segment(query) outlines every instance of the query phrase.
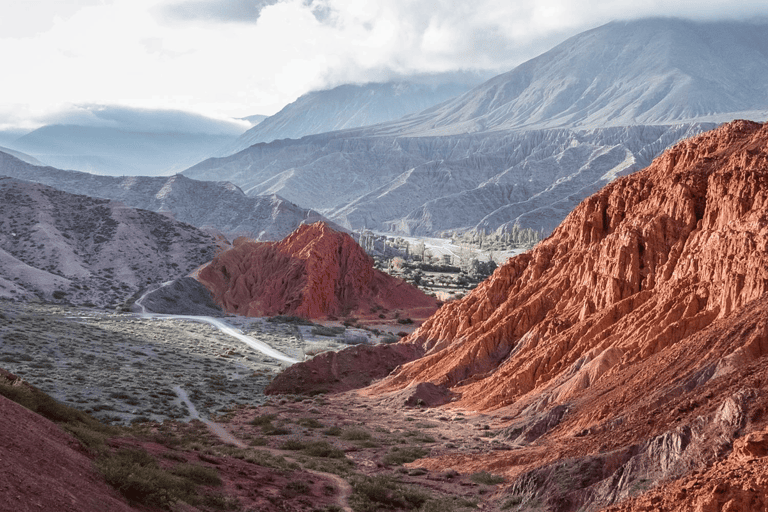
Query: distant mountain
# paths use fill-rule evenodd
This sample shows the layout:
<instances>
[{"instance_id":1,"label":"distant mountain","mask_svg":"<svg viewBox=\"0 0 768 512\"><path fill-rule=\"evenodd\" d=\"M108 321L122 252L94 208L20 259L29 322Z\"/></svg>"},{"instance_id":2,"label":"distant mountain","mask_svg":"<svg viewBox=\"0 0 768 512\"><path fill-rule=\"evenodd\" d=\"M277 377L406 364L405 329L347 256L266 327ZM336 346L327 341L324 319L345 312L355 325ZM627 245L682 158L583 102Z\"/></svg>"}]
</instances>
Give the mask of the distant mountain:
<instances>
[{"instance_id":1,"label":"distant mountain","mask_svg":"<svg viewBox=\"0 0 768 512\"><path fill-rule=\"evenodd\" d=\"M395 120L407 115L416 113L464 93L480 82L480 78L468 79L461 81L451 81L440 83L424 83L404 81L358 85L352 84L342 85L329 90L311 92L302 96L273 116L268 117L246 132L232 145L220 152L220 157L233 154L257 143L289 138L298 139L307 135L372 125Z\"/></svg>"},{"instance_id":2,"label":"distant mountain","mask_svg":"<svg viewBox=\"0 0 768 512\"><path fill-rule=\"evenodd\" d=\"M204 161L183 172L193 179L228 179L250 194L276 193L304 206L314 208L345 227L384 230L425 235L465 229L505 230L515 223L548 231L554 228L577 203L616 177L639 170L676 141L715 127L720 122L742 116L758 120L768 118L768 22L697 23L669 18L611 23L573 37L544 54L457 97L415 115L377 125L255 145L235 155Z\"/></svg>"},{"instance_id":3,"label":"distant mountain","mask_svg":"<svg viewBox=\"0 0 768 512\"><path fill-rule=\"evenodd\" d=\"M44 164L35 158L22 152L16 151L0 146L0 152L5 153L14 157L26 163L36 166L44 166Z\"/></svg>"},{"instance_id":4,"label":"distant mountain","mask_svg":"<svg viewBox=\"0 0 768 512\"><path fill-rule=\"evenodd\" d=\"M9 148L29 154L51 165L105 175L167 175L181 170L213 154L223 146L231 143L245 130L246 123L221 121L185 112L171 111L149 111L129 109L120 107L91 107L55 117L56 122L42 127L6 143Z\"/></svg>"},{"instance_id":5,"label":"distant mountain","mask_svg":"<svg viewBox=\"0 0 768 512\"><path fill-rule=\"evenodd\" d=\"M63 192L48 186L0 176L0 297L19 299L35 298L101 306L118 304L148 285L161 283L187 274L202 264L212 259L217 249L216 239L192 226L153 212L127 207L121 203Z\"/></svg>"},{"instance_id":6,"label":"distant mountain","mask_svg":"<svg viewBox=\"0 0 768 512\"><path fill-rule=\"evenodd\" d=\"M246 236L260 240L279 240L297 228L300 224L327 220L316 212L302 208L275 195L248 197L237 187L228 182L205 182L193 180L180 175L168 177L149 177L143 176L113 177L30 165L0 151L0 174L21 179L45 184L66 192L85 194L89 196L120 201L130 206L156 212L199 227L210 227L230 236Z\"/></svg>"},{"instance_id":7,"label":"distant mountain","mask_svg":"<svg viewBox=\"0 0 768 512\"><path fill-rule=\"evenodd\" d=\"M453 100L428 110L404 123L395 123L386 129L401 134L437 135L469 133L511 129L537 129L557 127L590 128L610 126L651 125L685 122L724 122L740 116L768 118L768 21L750 22L697 22L665 18L611 23L577 35L509 72L496 77Z\"/></svg>"}]
</instances>

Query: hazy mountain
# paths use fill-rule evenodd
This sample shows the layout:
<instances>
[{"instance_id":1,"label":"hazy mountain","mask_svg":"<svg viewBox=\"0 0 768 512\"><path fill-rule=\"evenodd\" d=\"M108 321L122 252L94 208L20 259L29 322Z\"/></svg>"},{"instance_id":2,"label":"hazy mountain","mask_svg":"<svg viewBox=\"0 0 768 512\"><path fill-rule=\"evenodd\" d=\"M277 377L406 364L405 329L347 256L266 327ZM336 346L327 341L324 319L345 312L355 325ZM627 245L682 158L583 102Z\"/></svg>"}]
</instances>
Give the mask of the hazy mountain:
<instances>
[{"instance_id":1,"label":"hazy mountain","mask_svg":"<svg viewBox=\"0 0 768 512\"><path fill-rule=\"evenodd\" d=\"M275 115L268 117L246 132L233 144L218 154L222 156L230 155L257 143L289 138L298 139L307 135L372 125L395 120L407 115L416 113L464 93L481 81L479 76L449 76L443 83L437 79L424 83L416 81L402 81L383 83L371 83L362 85L348 84L325 90L307 93L285 107Z\"/></svg>"},{"instance_id":2,"label":"hazy mountain","mask_svg":"<svg viewBox=\"0 0 768 512\"><path fill-rule=\"evenodd\" d=\"M157 284L185 275L213 257L217 248L216 240L195 227L153 212L127 207L121 203L63 192L47 186L0 176L0 297L21 299L38 297L47 300L65 300L75 303L92 303L96 305L116 305L149 284Z\"/></svg>"},{"instance_id":3,"label":"hazy mountain","mask_svg":"<svg viewBox=\"0 0 768 512\"><path fill-rule=\"evenodd\" d=\"M107 175L166 175L183 169L214 153L237 138L247 126L244 122L222 121L180 111L149 111L115 107L85 107L53 117L51 123L6 143L9 148L29 154L53 166Z\"/></svg>"},{"instance_id":4,"label":"hazy mountain","mask_svg":"<svg viewBox=\"0 0 768 512\"><path fill-rule=\"evenodd\" d=\"M741 116L759 119L768 117L768 23L699 23L670 19L655 19L607 24L571 38L550 51L447 102L403 119L372 126L256 145L226 158L206 160L183 173L195 179L228 179L250 194L277 193L304 206L315 208L341 225L424 234L456 229L503 229L513 223L549 230L555 227L575 204L617 176L638 170L676 141L716 126L715 122Z\"/></svg>"},{"instance_id":5,"label":"hazy mountain","mask_svg":"<svg viewBox=\"0 0 768 512\"><path fill-rule=\"evenodd\" d=\"M45 184L67 192L85 194L89 196L120 201L127 205L156 212L199 227L211 227L232 237L242 235L261 240L279 240L294 230L303 223L311 223L326 219L314 211L302 208L276 195L248 197L237 187L228 182L197 181L178 175L167 177L149 177L143 176L113 177L30 165L0 151L0 175L8 176Z\"/></svg>"},{"instance_id":6,"label":"hazy mountain","mask_svg":"<svg viewBox=\"0 0 768 512\"><path fill-rule=\"evenodd\" d=\"M739 116L768 118L768 21L752 22L697 22L674 19L647 19L638 21L614 22L574 36L542 55L490 80L450 102L427 111L403 123L392 125L399 133L418 134L455 134L507 129L565 127L593 127L662 124L696 121L727 121Z\"/></svg>"}]
</instances>

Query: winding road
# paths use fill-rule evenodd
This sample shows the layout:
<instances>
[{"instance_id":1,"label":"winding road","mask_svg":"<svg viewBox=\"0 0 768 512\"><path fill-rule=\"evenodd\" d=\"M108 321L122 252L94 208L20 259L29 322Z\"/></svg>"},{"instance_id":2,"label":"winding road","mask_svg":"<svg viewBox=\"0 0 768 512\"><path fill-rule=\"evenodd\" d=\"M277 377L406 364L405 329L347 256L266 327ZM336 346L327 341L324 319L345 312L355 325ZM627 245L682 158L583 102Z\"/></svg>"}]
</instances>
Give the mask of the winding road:
<instances>
[{"instance_id":1,"label":"winding road","mask_svg":"<svg viewBox=\"0 0 768 512\"><path fill-rule=\"evenodd\" d=\"M250 336L244 334L234 327L219 319L207 316L181 315L160 314L156 313L148 312L142 302L148 294L153 292L162 287L167 286L173 282L171 281L163 283L160 287L151 289L144 293L135 303L141 309L141 313L137 314L142 318L149 318L172 319L207 323L217 328L224 333L237 339L254 349L264 354L277 360L291 364L299 362L300 361L272 347L266 343Z\"/></svg>"}]
</instances>

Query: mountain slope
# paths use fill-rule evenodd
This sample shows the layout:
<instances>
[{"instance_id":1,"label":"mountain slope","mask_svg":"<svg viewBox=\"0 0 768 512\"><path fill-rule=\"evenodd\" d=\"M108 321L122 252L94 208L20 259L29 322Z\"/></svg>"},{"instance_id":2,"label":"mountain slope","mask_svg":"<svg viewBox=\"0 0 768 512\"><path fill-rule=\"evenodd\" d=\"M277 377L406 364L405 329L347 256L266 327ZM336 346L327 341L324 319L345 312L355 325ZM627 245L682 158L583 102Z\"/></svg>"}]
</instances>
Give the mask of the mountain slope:
<instances>
[{"instance_id":1,"label":"mountain slope","mask_svg":"<svg viewBox=\"0 0 768 512\"><path fill-rule=\"evenodd\" d=\"M768 112L768 22L697 22L663 18L611 23L577 35L509 72L498 76L455 99L392 127L404 134L439 135L509 129L538 129L556 127L593 127L662 124L697 121L725 121L751 113L765 120Z\"/></svg>"},{"instance_id":2,"label":"mountain slope","mask_svg":"<svg viewBox=\"0 0 768 512\"><path fill-rule=\"evenodd\" d=\"M225 158L206 160L183 172L194 179L228 179L250 194L275 193L321 212L344 227L390 230L423 235L465 229L503 230L517 222L523 227L552 230L572 207L616 176L639 170L674 142L735 118L767 119L768 111L768 25L764 22L730 22L704 23L671 19L653 19L609 24L578 35L540 56L457 97L415 115L374 126L259 144Z\"/></svg>"},{"instance_id":3,"label":"mountain slope","mask_svg":"<svg viewBox=\"0 0 768 512\"><path fill-rule=\"evenodd\" d=\"M180 175L168 177L110 177L29 165L0 151L0 174L45 184L63 191L119 201L131 206L161 213L198 227L210 227L232 236L247 236L261 240L274 240L283 238L302 223L326 220L316 212L299 207L275 195L248 197L237 187L227 182L203 182L192 180Z\"/></svg>"},{"instance_id":4,"label":"mountain slope","mask_svg":"<svg viewBox=\"0 0 768 512\"><path fill-rule=\"evenodd\" d=\"M674 146L645 170L616 180L580 204L551 236L529 252L511 259L464 299L448 303L406 340L425 350L426 356L406 365L369 391L373 394L403 389L415 382L433 382L462 395L456 405L493 412L508 424L501 436L522 451L483 457L485 467L503 468L513 478L511 488L529 500L547 499L545 510L572 510L610 504L631 494L635 485L679 477L691 470L704 468L729 452L733 438L766 425L762 413L768 402L761 383L768 373L768 153L768 126L739 120ZM566 460L568 470L584 477L564 494L550 488ZM481 461L466 459L427 463L433 468L446 464L465 469Z\"/></svg>"},{"instance_id":5,"label":"mountain slope","mask_svg":"<svg viewBox=\"0 0 768 512\"><path fill-rule=\"evenodd\" d=\"M465 92L478 83L480 79L467 82L448 82L435 85L404 81L396 82L342 85L329 90L316 91L305 94L276 114L265 119L239 137L237 141L220 152L220 156L232 155L256 143L288 138L297 139L307 135L360 127L398 119L409 114L414 114Z\"/></svg>"},{"instance_id":6,"label":"mountain slope","mask_svg":"<svg viewBox=\"0 0 768 512\"><path fill-rule=\"evenodd\" d=\"M47 300L65 300L76 304L115 305L148 285L161 283L187 274L213 257L217 249L216 239L191 226L156 213L127 207L123 204L60 191L47 186L0 176L0 297L20 299L41 298Z\"/></svg>"}]
</instances>

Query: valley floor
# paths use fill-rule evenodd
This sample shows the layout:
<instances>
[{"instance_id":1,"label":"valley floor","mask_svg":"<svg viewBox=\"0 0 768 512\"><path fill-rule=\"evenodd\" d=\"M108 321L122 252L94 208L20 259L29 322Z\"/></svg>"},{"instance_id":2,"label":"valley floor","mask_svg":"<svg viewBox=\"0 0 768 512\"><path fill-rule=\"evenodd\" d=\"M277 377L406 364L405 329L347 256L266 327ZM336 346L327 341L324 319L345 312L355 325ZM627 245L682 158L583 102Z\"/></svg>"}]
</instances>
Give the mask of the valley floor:
<instances>
[{"instance_id":1,"label":"valley floor","mask_svg":"<svg viewBox=\"0 0 768 512\"><path fill-rule=\"evenodd\" d=\"M69 306L18 302L0 300L0 366L34 384L58 400L89 413L106 423L123 423L141 420L189 419L190 414L173 388L179 386L192 398L201 414L209 415L239 404L260 404L263 400L263 391L268 382L287 365L254 350L239 340L208 324L178 319L142 318L136 315ZM336 349L346 346L343 339L311 335L308 329L287 323L269 322L264 319L228 317L222 320L297 360L302 360L307 352Z\"/></svg>"}]
</instances>

